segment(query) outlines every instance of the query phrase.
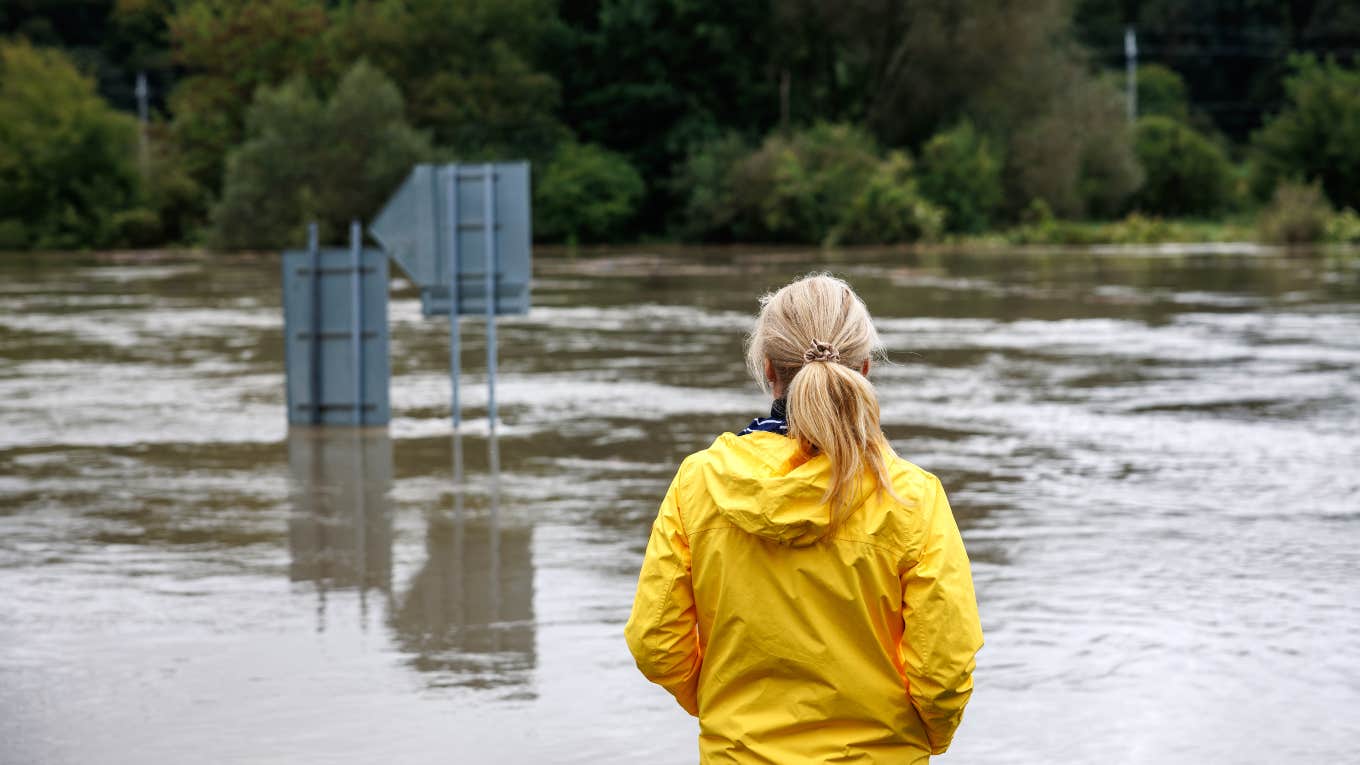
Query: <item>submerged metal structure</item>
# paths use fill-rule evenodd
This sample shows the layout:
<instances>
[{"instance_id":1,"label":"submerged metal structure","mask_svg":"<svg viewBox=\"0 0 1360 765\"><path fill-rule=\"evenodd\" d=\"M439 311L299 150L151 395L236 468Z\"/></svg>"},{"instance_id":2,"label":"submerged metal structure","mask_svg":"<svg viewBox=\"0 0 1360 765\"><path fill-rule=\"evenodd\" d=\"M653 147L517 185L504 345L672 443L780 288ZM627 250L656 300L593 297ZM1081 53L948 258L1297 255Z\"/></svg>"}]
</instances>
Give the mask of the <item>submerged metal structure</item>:
<instances>
[{"instance_id":1,"label":"submerged metal structure","mask_svg":"<svg viewBox=\"0 0 1360 765\"><path fill-rule=\"evenodd\" d=\"M380 249L363 248L363 228L351 223L349 250L319 248L315 223L310 227L308 249L283 253L288 419L292 425L385 425L390 420L387 309L387 258L391 258L419 289L424 316L448 315L450 324L451 419L455 432L461 424L459 381L461 369L460 316L484 316L486 325L489 431L495 433L497 414L495 391L498 351L496 320L499 315L527 313L530 304L531 238L529 167L527 162L417 165L367 230Z\"/></svg>"},{"instance_id":2,"label":"submerged metal structure","mask_svg":"<svg viewBox=\"0 0 1360 765\"><path fill-rule=\"evenodd\" d=\"M287 405L289 425L385 426L390 418L387 301L388 279L387 256L379 250L362 248L362 230L357 222L351 225L349 248L320 248L315 223L309 227L308 249L283 253L284 319Z\"/></svg>"}]
</instances>

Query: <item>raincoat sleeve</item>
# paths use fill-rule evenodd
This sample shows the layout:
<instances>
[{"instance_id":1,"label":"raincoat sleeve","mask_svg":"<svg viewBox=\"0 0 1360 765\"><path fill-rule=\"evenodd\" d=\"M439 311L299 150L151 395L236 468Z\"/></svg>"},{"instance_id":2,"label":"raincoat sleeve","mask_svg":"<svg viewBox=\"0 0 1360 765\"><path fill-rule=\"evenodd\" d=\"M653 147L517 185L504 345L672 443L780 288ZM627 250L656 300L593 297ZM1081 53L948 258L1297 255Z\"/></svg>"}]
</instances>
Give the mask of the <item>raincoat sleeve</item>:
<instances>
[{"instance_id":1,"label":"raincoat sleeve","mask_svg":"<svg viewBox=\"0 0 1360 765\"><path fill-rule=\"evenodd\" d=\"M669 691L684 709L694 716L698 715L697 688L701 659L697 633L697 619L691 576L691 557L689 545L680 514L677 497L679 478L678 473L663 501L651 531L631 615L625 628L625 638L638 667L646 678Z\"/></svg>"},{"instance_id":2,"label":"raincoat sleeve","mask_svg":"<svg viewBox=\"0 0 1360 765\"><path fill-rule=\"evenodd\" d=\"M983 643L969 563L952 511L939 481L932 476L923 498L924 522L915 562L902 573L904 630L901 649L909 696L926 729L932 754L945 753L962 718L963 710L972 692L975 655Z\"/></svg>"}]
</instances>

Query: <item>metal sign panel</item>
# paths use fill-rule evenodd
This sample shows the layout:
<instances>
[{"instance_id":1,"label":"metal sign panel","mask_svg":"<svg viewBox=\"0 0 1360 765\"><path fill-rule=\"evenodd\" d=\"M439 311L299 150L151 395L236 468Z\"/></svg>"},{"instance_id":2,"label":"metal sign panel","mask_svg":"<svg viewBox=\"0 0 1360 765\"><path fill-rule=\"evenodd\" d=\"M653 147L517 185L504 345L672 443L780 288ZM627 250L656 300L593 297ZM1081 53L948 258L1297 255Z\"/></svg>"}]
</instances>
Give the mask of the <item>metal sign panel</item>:
<instances>
[{"instance_id":1,"label":"metal sign panel","mask_svg":"<svg viewBox=\"0 0 1360 765\"><path fill-rule=\"evenodd\" d=\"M283 253L284 319L288 414L290 425L386 425L390 418L387 302L388 274L386 253L375 249L360 250L336 248Z\"/></svg>"},{"instance_id":2,"label":"metal sign panel","mask_svg":"<svg viewBox=\"0 0 1360 765\"><path fill-rule=\"evenodd\" d=\"M417 165L369 228L370 234L420 288L425 315L448 314L453 261L457 263L458 314L486 314L488 252L493 260L495 308L497 314L525 313L528 309L531 274L531 233L529 169L527 161L485 164Z\"/></svg>"}]
</instances>

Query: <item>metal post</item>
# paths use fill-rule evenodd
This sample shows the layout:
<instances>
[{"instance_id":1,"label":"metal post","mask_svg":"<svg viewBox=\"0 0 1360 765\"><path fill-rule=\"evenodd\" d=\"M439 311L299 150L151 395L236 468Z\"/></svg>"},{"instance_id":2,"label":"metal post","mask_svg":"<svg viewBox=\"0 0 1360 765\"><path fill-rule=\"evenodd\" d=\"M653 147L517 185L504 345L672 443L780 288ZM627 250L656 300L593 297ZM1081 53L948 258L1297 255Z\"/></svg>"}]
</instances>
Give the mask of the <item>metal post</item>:
<instances>
[{"instance_id":1,"label":"metal post","mask_svg":"<svg viewBox=\"0 0 1360 765\"><path fill-rule=\"evenodd\" d=\"M1127 105L1128 119L1132 122L1136 121L1138 108L1137 99L1137 50L1136 35L1134 27L1130 25L1125 28L1124 44L1126 59L1126 73Z\"/></svg>"},{"instance_id":2,"label":"metal post","mask_svg":"<svg viewBox=\"0 0 1360 765\"><path fill-rule=\"evenodd\" d=\"M320 424L322 413L321 337L322 321L321 279L318 224L313 222L308 225L308 256L311 292L309 349L310 353L310 386L309 404L311 408L310 420L313 425Z\"/></svg>"},{"instance_id":3,"label":"metal post","mask_svg":"<svg viewBox=\"0 0 1360 765\"><path fill-rule=\"evenodd\" d=\"M496 225L494 183L494 166L490 163L483 165L483 217L485 252L484 260L487 328L488 406L489 436L494 439L497 418L495 392L497 361L495 272L497 260L495 234Z\"/></svg>"},{"instance_id":4,"label":"metal post","mask_svg":"<svg viewBox=\"0 0 1360 765\"><path fill-rule=\"evenodd\" d=\"M362 269L362 230L359 221L353 220L350 227L350 257L352 270L351 287L351 324L354 371L354 424L361 427L364 423L364 405L365 401L364 378Z\"/></svg>"},{"instance_id":5,"label":"metal post","mask_svg":"<svg viewBox=\"0 0 1360 765\"><path fill-rule=\"evenodd\" d=\"M147 79L144 71L139 71L136 79L134 93L137 100L139 127L139 162L141 174L145 178L148 173L148 137L147 132L149 113L148 103L149 91Z\"/></svg>"},{"instance_id":6,"label":"metal post","mask_svg":"<svg viewBox=\"0 0 1360 765\"><path fill-rule=\"evenodd\" d=\"M453 429L456 433L461 424L460 390L460 369L461 363L459 309L459 263L458 164L446 165L446 198L448 253L446 261L449 296L451 400L451 416Z\"/></svg>"}]
</instances>

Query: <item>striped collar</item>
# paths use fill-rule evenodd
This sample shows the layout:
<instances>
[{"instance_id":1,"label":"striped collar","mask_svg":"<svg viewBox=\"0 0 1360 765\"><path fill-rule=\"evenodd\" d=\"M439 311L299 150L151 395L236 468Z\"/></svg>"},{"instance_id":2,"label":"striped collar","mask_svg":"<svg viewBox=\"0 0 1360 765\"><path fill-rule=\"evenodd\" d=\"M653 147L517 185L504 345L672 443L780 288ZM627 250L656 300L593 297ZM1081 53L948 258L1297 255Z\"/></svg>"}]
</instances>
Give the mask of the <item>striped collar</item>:
<instances>
[{"instance_id":1,"label":"striped collar","mask_svg":"<svg viewBox=\"0 0 1360 765\"><path fill-rule=\"evenodd\" d=\"M744 429L736 435L743 436L757 431L772 432L787 436L788 426L786 411L786 399L780 398L773 401L769 416L764 418L757 417Z\"/></svg>"}]
</instances>

